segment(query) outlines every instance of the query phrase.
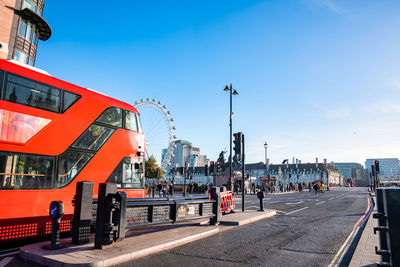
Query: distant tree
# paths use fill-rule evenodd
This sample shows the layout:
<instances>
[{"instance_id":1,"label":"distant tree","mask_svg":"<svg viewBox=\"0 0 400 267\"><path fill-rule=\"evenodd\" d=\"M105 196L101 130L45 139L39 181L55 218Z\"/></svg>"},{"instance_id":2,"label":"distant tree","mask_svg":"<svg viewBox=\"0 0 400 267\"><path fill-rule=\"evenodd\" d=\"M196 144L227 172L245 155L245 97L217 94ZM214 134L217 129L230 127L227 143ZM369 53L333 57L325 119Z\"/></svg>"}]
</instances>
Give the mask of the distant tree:
<instances>
[{"instance_id":1,"label":"distant tree","mask_svg":"<svg viewBox=\"0 0 400 267\"><path fill-rule=\"evenodd\" d=\"M148 160L146 160L145 165L145 174L147 178L155 179L159 179L160 178L164 175L165 171L159 167L154 156L150 156Z\"/></svg>"}]
</instances>

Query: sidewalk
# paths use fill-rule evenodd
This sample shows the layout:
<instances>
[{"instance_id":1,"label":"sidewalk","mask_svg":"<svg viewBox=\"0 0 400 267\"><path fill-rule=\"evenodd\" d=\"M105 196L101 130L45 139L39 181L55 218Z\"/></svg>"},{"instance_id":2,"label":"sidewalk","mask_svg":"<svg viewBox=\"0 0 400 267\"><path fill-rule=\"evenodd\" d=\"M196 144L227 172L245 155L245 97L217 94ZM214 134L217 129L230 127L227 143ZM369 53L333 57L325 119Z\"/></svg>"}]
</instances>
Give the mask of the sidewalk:
<instances>
[{"instance_id":1,"label":"sidewalk","mask_svg":"<svg viewBox=\"0 0 400 267\"><path fill-rule=\"evenodd\" d=\"M102 250L94 249L94 234L91 235L91 243L80 245L75 245L71 244L71 238L61 240L60 244L66 246L63 249L51 251L42 249L43 246L49 244L49 241L45 242L26 246L21 248L20 257L31 262L48 266L58 266L62 267L73 266L77 266L81 267L86 266L96 266L101 267L113 265L131 261L138 258L154 253L169 249L227 230L249 223L276 215L276 210L267 210L264 212L251 211L241 212L237 211L223 216L218 226L210 226L205 219L177 224L168 224L153 226L147 226L134 228L128 231L125 239L110 246L105 246Z\"/></svg>"},{"instance_id":2,"label":"sidewalk","mask_svg":"<svg viewBox=\"0 0 400 267\"><path fill-rule=\"evenodd\" d=\"M374 235L373 227L378 226L376 219L373 219L372 214L376 212L376 206L375 206L365 227L362 234L356 249L350 262L349 267L373 266L377 266L374 264L381 261L381 257L375 253L375 246L379 247L379 238L378 233Z\"/></svg>"}]
</instances>

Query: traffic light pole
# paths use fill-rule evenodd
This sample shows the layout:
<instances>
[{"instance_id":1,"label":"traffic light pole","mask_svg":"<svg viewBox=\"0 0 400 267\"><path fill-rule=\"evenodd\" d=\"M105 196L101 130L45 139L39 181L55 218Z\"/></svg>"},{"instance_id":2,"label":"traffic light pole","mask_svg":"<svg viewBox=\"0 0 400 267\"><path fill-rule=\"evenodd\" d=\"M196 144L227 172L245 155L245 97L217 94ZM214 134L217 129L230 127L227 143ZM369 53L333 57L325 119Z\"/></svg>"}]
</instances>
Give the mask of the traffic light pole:
<instances>
[{"instance_id":1,"label":"traffic light pole","mask_svg":"<svg viewBox=\"0 0 400 267\"><path fill-rule=\"evenodd\" d=\"M233 89L232 88L232 84L230 84L230 149L229 166L229 175L228 184L229 190L233 192L233 188L232 173L232 93Z\"/></svg>"}]
</instances>

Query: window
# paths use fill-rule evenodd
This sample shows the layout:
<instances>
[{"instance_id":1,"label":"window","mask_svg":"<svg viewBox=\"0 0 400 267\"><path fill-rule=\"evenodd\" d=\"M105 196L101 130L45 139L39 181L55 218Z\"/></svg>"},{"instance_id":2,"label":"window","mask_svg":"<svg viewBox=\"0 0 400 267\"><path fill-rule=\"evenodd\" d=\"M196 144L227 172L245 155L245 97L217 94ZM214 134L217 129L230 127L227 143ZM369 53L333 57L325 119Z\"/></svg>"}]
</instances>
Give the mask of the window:
<instances>
[{"instance_id":1,"label":"window","mask_svg":"<svg viewBox=\"0 0 400 267\"><path fill-rule=\"evenodd\" d=\"M128 130L137 131L137 126L136 117L135 113L128 111L126 113L126 127Z\"/></svg>"},{"instance_id":2,"label":"window","mask_svg":"<svg viewBox=\"0 0 400 267\"><path fill-rule=\"evenodd\" d=\"M114 108L110 108L104 111L97 120L97 122L99 122L114 126L118 127L122 127L122 110L118 108L112 107Z\"/></svg>"},{"instance_id":3,"label":"window","mask_svg":"<svg viewBox=\"0 0 400 267\"><path fill-rule=\"evenodd\" d=\"M27 25L27 21L23 19L21 19L19 27L19 30L18 35L21 37L25 38Z\"/></svg>"},{"instance_id":4,"label":"window","mask_svg":"<svg viewBox=\"0 0 400 267\"><path fill-rule=\"evenodd\" d=\"M128 188L139 189L143 187L142 183L141 174L141 165L133 159L129 158L124 158L118 165L110 176L107 180L107 182L111 182L116 184L120 188Z\"/></svg>"},{"instance_id":5,"label":"window","mask_svg":"<svg viewBox=\"0 0 400 267\"><path fill-rule=\"evenodd\" d=\"M137 119L138 131L138 132L143 133L141 125L140 115L135 113Z\"/></svg>"},{"instance_id":6,"label":"window","mask_svg":"<svg viewBox=\"0 0 400 267\"><path fill-rule=\"evenodd\" d=\"M73 151L68 151L61 155L59 159L58 168L58 187L62 187L70 183L75 177L84 167L89 161L92 158L93 154Z\"/></svg>"},{"instance_id":7,"label":"window","mask_svg":"<svg viewBox=\"0 0 400 267\"><path fill-rule=\"evenodd\" d=\"M8 79L4 99L16 103L49 110L55 112L59 112L60 104L60 89L56 88L46 85L34 82L34 81L17 76L16 75L8 74Z\"/></svg>"},{"instance_id":8,"label":"window","mask_svg":"<svg viewBox=\"0 0 400 267\"><path fill-rule=\"evenodd\" d=\"M35 12L36 12L36 6L32 1L28 0L24 0L22 4L22 8L21 9L27 8Z\"/></svg>"},{"instance_id":9,"label":"window","mask_svg":"<svg viewBox=\"0 0 400 267\"><path fill-rule=\"evenodd\" d=\"M101 146L105 143L115 130L111 128L107 127L100 126L95 124L93 124L76 140L72 146L73 148L88 149L95 150L99 150Z\"/></svg>"},{"instance_id":10,"label":"window","mask_svg":"<svg viewBox=\"0 0 400 267\"><path fill-rule=\"evenodd\" d=\"M26 65L27 61L28 56L24 53L18 50L15 50L14 57L14 59L18 61L18 62L25 63Z\"/></svg>"},{"instance_id":11,"label":"window","mask_svg":"<svg viewBox=\"0 0 400 267\"><path fill-rule=\"evenodd\" d=\"M32 27L32 23L28 22L27 26L26 31L25 39L31 41L32 39L31 40Z\"/></svg>"},{"instance_id":12,"label":"window","mask_svg":"<svg viewBox=\"0 0 400 267\"><path fill-rule=\"evenodd\" d=\"M35 65L34 64L34 62L30 57L29 60L28 64L31 66Z\"/></svg>"},{"instance_id":13,"label":"window","mask_svg":"<svg viewBox=\"0 0 400 267\"><path fill-rule=\"evenodd\" d=\"M63 103L62 112L64 112L74 104L80 97L81 96L74 93L66 91L64 91L63 99Z\"/></svg>"},{"instance_id":14,"label":"window","mask_svg":"<svg viewBox=\"0 0 400 267\"><path fill-rule=\"evenodd\" d=\"M36 32L36 28L33 32L32 40L32 44L35 46L37 46L38 36Z\"/></svg>"},{"instance_id":15,"label":"window","mask_svg":"<svg viewBox=\"0 0 400 267\"><path fill-rule=\"evenodd\" d=\"M54 165L54 157L31 155L16 153L0 152L0 189L4 190L23 189L50 189L54 187L52 176Z\"/></svg>"},{"instance_id":16,"label":"window","mask_svg":"<svg viewBox=\"0 0 400 267\"><path fill-rule=\"evenodd\" d=\"M20 22L18 34L20 37L24 38L29 41L32 41L32 37L31 34L33 30L33 26L32 23L27 21L28 20L21 19Z\"/></svg>"}]
</instances>

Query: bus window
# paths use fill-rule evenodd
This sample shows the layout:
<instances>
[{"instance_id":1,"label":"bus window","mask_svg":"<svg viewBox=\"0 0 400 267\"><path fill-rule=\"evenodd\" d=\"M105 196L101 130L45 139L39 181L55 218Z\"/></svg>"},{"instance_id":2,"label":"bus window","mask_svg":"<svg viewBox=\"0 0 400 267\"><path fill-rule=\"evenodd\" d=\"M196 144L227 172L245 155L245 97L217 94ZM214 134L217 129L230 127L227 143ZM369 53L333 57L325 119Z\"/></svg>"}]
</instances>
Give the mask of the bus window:
<instances>
[{"instance_id":1,"label":"bus window","mask_svg":"<svg viewBox=\"0 0 400 267\"><path fill-rule=\"evenodd\" d=\"M114 108L109 108L103 112L100 116L96 121L117 127L121 128L122 126L122 111L120 108L112 107Z\"/></svg>"},{"instance_id":2,"label":"bus window","mask_svg":"<svg viewBox=\"0 0 400 267\"><path fill-rule=\"evenodd\" d=\"M64 91L63 97L63 101L62 112L64 112L74 104L80 97L81 96L74 93L66 91Z\"/></svg>"},{"instance_id":3,"label":"bus window","mask_svg":"<svg viewBox=\"0 0 400 267\"><path fill-rule=\"evenodd\" d=\"M75 177L84 167L89 161L92 158L93 154L73 151L68 151L61 155L59 159L58 170L58 187L62 187L70 183Z\"/></svg>"},{"instance_id":4,"label":"bus window","mask_svg":"<svg viewBox=\"0 0 400 267\"><path fill-rule=\"evenodd\" d=\"M7 86L6 86L4 95L4 99L8 101L20 104L39 108L55 112L59 112L60 104L60 89L56 88L46 85L34 82L34 81L14 75L8 74Z\"/></svg>"},{"instance_id":5,"label":"bus window","mask_svg":"<svg viewBox=\"0 0 400 267\"><path fill-rule=\"evenodd\" d=\"M121 161L107 180L107 182L111 182L117 184L118 189L119 188L125 188L138 189L142 188L142 182L140 170L135 167L136 165L134 161L133 162L131 158L126 157Z\"/></svg>"},{"instance_id":6,"label":"bus window","mask_svg":"<svg viewBox=\"0 0 400 267\"><path fill-rule=\"evenodd\" d=\"M138 131L139 133L143 133L141 125L140 115L135 113L137 120Z\"/></svg>"},{"instance_id":7,"label":"bus window","mask_svg":"<svg viewBox=\"0 0 400 267\"><path fill-rule=\"evenodd\" d=\"M125 118L126 123L126 127L128 130L137 131L137 126L136 117L135 113L128 111L126 113L126 120Z\"/></svg>"},{"instance_id":8,"label":"bus window","mask_svg":"<svg viewBox=\"0 0 400 267\"><path fill-rule=\"evenodd\" d=\"M93 124L73 143L72 147L74 148L78 148L95 150L99 150L101 146L105 143L115 130L111 128L97 125Z\"/></svg>"},{"instance_id":9,"label":"bus window","mask_svg":"<svg viewBox=\"0 0 400 267\"><path fill-rule=\"evenodd\" d=\"M22 154L18 153L14 153L0 152L0 189L12 190L13 189L49 189L53 188L52 176L54 163L53 157Z\"/></svg>"}]
</instances>

